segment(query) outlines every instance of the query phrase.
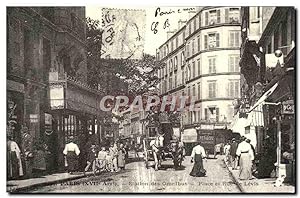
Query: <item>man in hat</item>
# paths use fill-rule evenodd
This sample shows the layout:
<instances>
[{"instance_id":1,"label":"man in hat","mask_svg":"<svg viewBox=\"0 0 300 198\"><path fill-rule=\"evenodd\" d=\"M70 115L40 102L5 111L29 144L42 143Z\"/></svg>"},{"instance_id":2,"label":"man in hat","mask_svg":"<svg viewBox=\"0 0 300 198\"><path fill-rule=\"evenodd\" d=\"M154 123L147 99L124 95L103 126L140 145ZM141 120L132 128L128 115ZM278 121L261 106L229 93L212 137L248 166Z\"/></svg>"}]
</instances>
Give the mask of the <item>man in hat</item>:
<instances>
[{"instance_id":1,"label":"man in hat","mask_svg":"<svg viewBox=\"0 0 300 198\"><path fill-rule=\"evenodd\" d=\"M230 164L232 168L232 170L235 170L237 167L238 161L238 157L237 159L236 153L238 145L238 143L237 143L235 138L233 138L232 141L230 148L230 154L229 156Z\"/></svg>"},{"instance_id":2,"label":"man in hat","mask_svg":"<svg viewBox=\"0 0 300 198\"><path fill-rule=\"evenodd\" d=\"M80 152L79 148L75 142L74 144L74 138L75 137L71 136L69 138L69 143L65 145L65 147L63 151L63 153L66 157L67 163L68 171L71 175L77 169L78 159L77 159Z\"/></svg>"}]
</instances>

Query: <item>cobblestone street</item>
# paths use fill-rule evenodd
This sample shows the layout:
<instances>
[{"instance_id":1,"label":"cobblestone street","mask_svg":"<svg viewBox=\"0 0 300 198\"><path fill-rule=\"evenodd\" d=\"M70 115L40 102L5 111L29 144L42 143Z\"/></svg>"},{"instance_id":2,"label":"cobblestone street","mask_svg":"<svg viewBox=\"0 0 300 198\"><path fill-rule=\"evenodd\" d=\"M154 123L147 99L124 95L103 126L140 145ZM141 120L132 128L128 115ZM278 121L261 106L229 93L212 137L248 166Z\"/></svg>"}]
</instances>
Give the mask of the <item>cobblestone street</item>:
<instances>
[{"instance_id":1,"label":"cobblestone street","mask_svg":"<svg viewBox=\"0 0 300 198\"><path fill-rule=\"evenodd\" d=\"M68 192L90 192L88 193L97 192L149 192L198 192L202 193L209 192L222 193L220 192L237 193L241 192L239 189L234 183L221 159L208 159L206 163L204 160L204 165L207 172L207 176L197 178L189 176L189 173L193 167L188 156L184 161L182 170L174 170L171 161L164 161L160 170L156 171L152 168L146 169L143 162L134 162L127 165L126 170L118 173L107 173L94 177L89 177L48 186L46 186L34 189L33 192L57 192L61 193Z\"/></svg>"}]
</instances>

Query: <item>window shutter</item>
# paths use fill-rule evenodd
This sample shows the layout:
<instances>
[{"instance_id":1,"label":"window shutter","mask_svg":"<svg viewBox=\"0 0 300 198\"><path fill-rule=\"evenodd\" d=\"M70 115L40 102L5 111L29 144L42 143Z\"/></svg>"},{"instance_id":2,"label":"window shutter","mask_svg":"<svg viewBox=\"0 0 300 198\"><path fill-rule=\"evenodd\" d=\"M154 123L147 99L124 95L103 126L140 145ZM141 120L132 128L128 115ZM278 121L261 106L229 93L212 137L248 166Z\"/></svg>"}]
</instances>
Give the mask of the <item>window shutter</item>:
<instances>
[{"instance_id":1,"label":"window shutter","mask_svg":"<svg viewBox=\"0 0 300 198\"><path fill-rule=\"evenodd\" d=\"M235 58L235 72L239 72L239 58L237 55Z\"/></svg>"},{"instance_id":2,"label":"window shutter","mask_svg":"<svg viewBox=\"0 0 300 198\"><path fill-rule=\"evenodd\" d=\"M198 76L202 75L201 74L200 70L201 72L200 61L198 58L197 68L198 66Z\"/></svg>"},{"instance_id":3,"label":"window shutter","mask_svg":"<svg viewBox=\"0 0 300 198\"><path fill-rule=\"evenodd\" d=\"M217 23L221 23L220 10L217 10Z\"/></svg>"},{"instance_id":4,"label":"window shutter","mask_svg":"<svg viewBox=\"0 0 300 198\"><path fill-rule=\"evenodd\" d=\"M208 110L209 109L205 108L205 120L208 120Z\"/></svg>"},{"instance_id":5,"label":"window shutter","mask_svg":"<svg viewBox=\"0 0 300 198\"><path fill-rule=\"evenodd\" d=\"M208 35L204 35L204 48L207 49L208 47Z\"/></svg>"},{"instance_id":6,"label":"window shutter","mask_svg":"<svg viewBox=\"0 0 300 198\"><path fill-rule=\"evenodd\" d=\"M216 47L220 47L220 42L219 33L217 33L216 36Z\"/></svg>"},{"instance_id":7,"label":"window shutter","mask_svg":"<svg viewBox=\"0 0 300 198\"><path fill-rule=\"evenodd\" d=\"M216 98L217 97L217 93L216 95L217 91L216 83L214 81L213 86L213 97Z\"/></svg>"},{"instance_id":8,"label":"window shutter","mask_svg":"<svg viewBox=\"0 0 300 198\"><path fill-rule=\"evenodd\" d=\"M230 81L229 84L229 97L233 97L233 93L234 95L233 90L234 90L233 87L233 82Z\"/></svg>"},{"instance_id":9,"label":"window shutter","mask_svg":"<svg viewBox=\"0 0 300 198\"><path fill-rule=\"evenodd\" d=\"M198 47L197 45L198 49L198 52L200 52L200 36L198 36L198 41L197 39L198 44L197 42Z\"/></svg>"},{"instance_id":10,"label":"window shutter","mask_svg":"<svg viewBox=\"0 0 300 198\"><path fill-rule=\"evenodd\" d=\"M205 26L209 25L208 24L208 12L205 12Z\"/></svg>"},{"instance_id":11,"label":"window shutter","mask_svg":"<svg viewBox=\"0 0 300 198\"><path fill-rule=\"evenodd\" d=\"M240 36L239 32L235 32L235 47L239 47L239 39L240 41L239 34Z\"/></svg>"},{"instance_id":12,"label":"window shutter","mask_svg":"<svg viewBox=\"0 0 300 198\"><path fill-rule=\"evenodd\" d=\"M213 58L213 73L216 73L216 58Z\"/></svg>"},{"instance_id":13,"label":"window shutter","mask_svg":"<svg viewBox=\"0 0 300 198\"><path fill-rule=\"evenodd\" d=\"M225 23L229 23L229 9L227 9L229 8L225 9Z\"/></svg>"},{"instance_id":14,"label":"window shutter","mask_svg":"<svg viewBox=\"0 0 300 198\"><path fill-rule=\"evenodd\" d=\"M216 122L219 122L219 108L216 108Z\"/></svg>"},{"instance_id":15,"label":"window shutter","mask_svg":"<svg viewBox=\"0 0 300 198\"><path fill-rule=\"evenodd\" d=\"M237 80L235 83L235 97L239 97L239 83Z\"/></svg>"},{"instance_id":16,"label":"window shutter","mask_svg":"<svg viewBox=\"0 0 300 198\"><path fill-rule=\"evenodd\" d=\"M234 62L233 61L234 57L230 56L232 57L229 57L229 72L234 72Z\"/></svg>"}]
</instances>

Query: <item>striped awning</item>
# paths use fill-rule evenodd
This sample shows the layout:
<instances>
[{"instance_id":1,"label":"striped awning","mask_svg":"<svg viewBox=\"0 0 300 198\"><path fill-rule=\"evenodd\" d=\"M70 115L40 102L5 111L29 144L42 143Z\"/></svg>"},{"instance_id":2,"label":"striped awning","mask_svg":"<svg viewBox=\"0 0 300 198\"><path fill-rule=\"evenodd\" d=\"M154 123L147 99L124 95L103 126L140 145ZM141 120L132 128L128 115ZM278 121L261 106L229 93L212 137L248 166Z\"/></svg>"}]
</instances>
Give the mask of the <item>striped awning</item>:
<instances>
[{"instance_id":1,"label":"striped awning","mask_svg":"<svg viewBox=\"0 0 300 198\"><path fill-rule=\"evenodd\" d=\"M249 113L247 118L247 122L246 126L264 126L263 108L263 103L262 103L257 106Z\"/></svg>"}]
</instances>

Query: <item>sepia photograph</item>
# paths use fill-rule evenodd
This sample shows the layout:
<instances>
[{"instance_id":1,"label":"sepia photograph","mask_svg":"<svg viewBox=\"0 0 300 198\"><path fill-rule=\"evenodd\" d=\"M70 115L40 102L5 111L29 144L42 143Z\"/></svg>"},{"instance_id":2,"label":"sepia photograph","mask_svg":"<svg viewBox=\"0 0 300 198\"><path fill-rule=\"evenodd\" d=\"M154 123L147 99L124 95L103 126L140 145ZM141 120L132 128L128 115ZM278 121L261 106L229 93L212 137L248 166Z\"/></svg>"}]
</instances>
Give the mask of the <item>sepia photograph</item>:
<instances>
[{"instance_id":1,"label":"sepia photograph","mask_svg":"<svg viewBox=\"0 0 300 198\"><path fill-rule=\"evenodd\" d=\"M6 6L6 190L8 194L98 193L102 194L115 193L168 194L173 193L246 194L296 194L296 159L295 138L296 122L295 118L296 78L296 8L292 6L287 7L263 6L134 6L106 6L100 4L79 6Z\"/></svg>"}]
</instances>

